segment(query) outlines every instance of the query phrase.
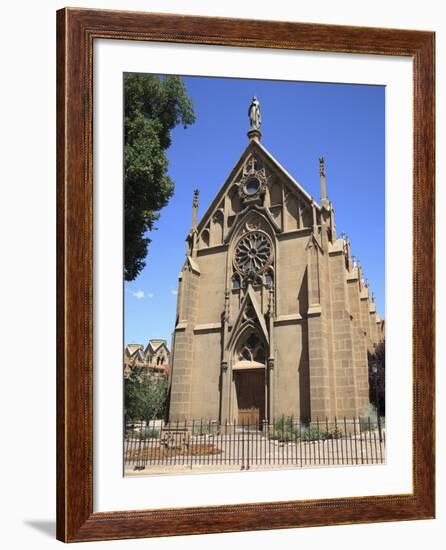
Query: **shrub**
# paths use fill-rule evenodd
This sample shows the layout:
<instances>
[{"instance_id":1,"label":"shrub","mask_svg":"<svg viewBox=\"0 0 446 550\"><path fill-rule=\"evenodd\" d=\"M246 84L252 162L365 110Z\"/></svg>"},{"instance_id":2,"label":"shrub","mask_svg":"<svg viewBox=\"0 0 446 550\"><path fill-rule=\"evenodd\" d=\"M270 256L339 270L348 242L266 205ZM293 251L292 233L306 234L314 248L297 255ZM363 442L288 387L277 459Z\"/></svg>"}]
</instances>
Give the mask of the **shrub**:
<instances>
[{"instance_id":1,"label":"shrub","mask_svg":"<svg viewBox=\"0 0 446 550\"><path fill-rule=\"evenodd\" d=\"M304 428L301 432L300 440L305 441L314 441L319 440L338 439L342 437L343 433L339 428L335 427L317 426L312 426Z\"/></svg>"},{"instance_id":2,"label":"shrub","mask_svg":"<svg viewBox=\"0 0 446 550\"><path fill-rule=\"evenodd\" d=\"M324 439L338 439L342 438L343 434L343 433L341 429L337 427L333 427L326 430L324 431L325 435Z\"/></svg>"},{"instance_id":3,"label":"shrub","mask_svg":"<svg viewBox=\"0 0 446 550\"><path fill-rule=\"evenodd\" d=\"M375 405L369 404L368 406L359 417L359 425L360 433L369 431L373 431L377 429L377 411ZM384 423L382 419L380 419L382 427Z\"/></svg>"},{"instance_id":4,"label":"shrub","mask_svg":"<svg viewBox=\"0 0 446 550\"><path fill-rule=\"evenodd\" d=\"M279 419L274 420L274 430L285 433L292 433L297 435L300 430L300 425L295 421L293 416L287 416L283 415Z\"/></svg>"},{"instance_id":5,"label":"shrub","mask_svg":"<svg viewBox=\"0 0 446 550\"><path fill-rule=\"evenodd\" d=\"M209 424L203 424L201 425L195 425L192 430L192 435L195 436L201 436L210 434L210 429Z\"/></svg>"},{"instance_id":6,"label":"shrub","mask_svg":"<svg viewBox=\"0 0 446 550\"><path fill-rule=\"evenodd\" d=\"M343 432L338 428L327 428L323 426L311 426L305 427L294 425L291 428L289 425L287 430L284 425L283 429L273 429L268 434L268 439L276 440L283 442L298 441L307 442L332 439L338 439L343 436Z\"/></svg>"},{"instance_id":7,"label":"shrub","mask_svg":"<svg viewBox=\"0 0 446 550\"><path fill-rule=\"evenodd\" d=\"M283 415L275 420L273 424L273 429L269 431L267 435L269 439L277 440L283 442L287 442L297 440L299 437L300 430L300 426L296 424L292 416L287 416Z\"/></svg>"},{"instance_id":8,"label":"shrub","mask_svg":"<svg viewBox=\"0 0 446 550\"><path fill-rule=\"evenodd\" d=\"M280 442L286 442L295 441L297 438L295 432L276 430L271 430L273 431L269 431L267 437L272 440L276 440Z\"/></svg>"},{"instance_id":9,"label":"shrub","mask_svg":"<svg viewBox=\"0 0 446 550\"><path fill-rule=\"evenodd\" d=\"M335 439L341 438L343 434L339 428L335 427L328 427L322 424L319 427L314 425L310 426L304 426L295 422L292 416L286 416L284 415L274 421L273 429L268 432L267 437L270 439L282 442L299 441L307 442L320 440Z\"/></svg>"},{"instance_id":10,"label":"shrub","mask_svg":"<svg viewBox=\"0 0 446 550\"><path fill-rule=\"evenodd\" d=\"M300 439L305 442L313 441L321 439L323 439L322 434L323 436L323 433L320 427L314 426L309 426L307 427L306 427L301 430Z\"/></svg>"},{"instance_id":11,"label":"shrub","mask_svg":"<svg viewBox=\"0 0 446 550\"><path fill-rule=\"evenodd\" d=\"M293 429L294 425L293 418L292 416L288 416L282 415L282 416L275 420L274 421L274 429L276 430L289 431Z\"/></svg>"},{"instance_id":12,"label":"shrub","mask_svg":"<svg viewBox=\"0 0 446 550\"><path fill-rule=\"evenodd\" d=\"M160 434L160 430L154 428L146 427L140 431L140 438L145 440L146 439L155 439L159 438Z\"/></svg>"}]
</instances>

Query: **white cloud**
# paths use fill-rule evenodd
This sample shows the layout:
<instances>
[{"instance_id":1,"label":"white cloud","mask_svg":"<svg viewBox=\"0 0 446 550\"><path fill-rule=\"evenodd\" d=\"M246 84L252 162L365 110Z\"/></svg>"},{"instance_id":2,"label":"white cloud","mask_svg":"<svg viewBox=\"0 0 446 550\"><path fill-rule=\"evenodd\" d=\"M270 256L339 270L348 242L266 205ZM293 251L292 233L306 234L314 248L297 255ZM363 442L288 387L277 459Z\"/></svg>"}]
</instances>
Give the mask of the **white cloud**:
<instances>
[{"instance_id":1,"label":"white cloud","mask_svg":"<svg viewBox=\"0 0 446 550\"><path fill-rule=\"evenodd\" d=\"M171 290L171 292L173 295L177 295L178 294L177 290Z\"/></svg>"},{"instance_id":2,"label":"white cloud","mask_svg":"<svg viewBox=\"0 0 446 550\"><path fill-rule=\"evenodd\" d=\"M127 290L128 293L129 291L132 295L134 297L139 300L141 300L147 298L153 298L154 294L152 293L145 293L145 291L141 290L133 291Z\"/></svg>"}]
</instances>

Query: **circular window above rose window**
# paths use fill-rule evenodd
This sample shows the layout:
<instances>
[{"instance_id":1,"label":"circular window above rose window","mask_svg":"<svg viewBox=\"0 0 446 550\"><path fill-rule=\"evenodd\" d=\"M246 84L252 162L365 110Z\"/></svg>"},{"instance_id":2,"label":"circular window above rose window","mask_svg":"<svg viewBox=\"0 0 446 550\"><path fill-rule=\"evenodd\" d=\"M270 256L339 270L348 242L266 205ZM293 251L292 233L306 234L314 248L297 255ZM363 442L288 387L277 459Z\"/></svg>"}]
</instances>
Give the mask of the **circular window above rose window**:
<instances>
[{"instance_id":1,"label":"circular window above rose window","mask_svg":"<svg viewBox=\"0 0 446 550\"><path fill-rule=\"evenodd\" d=\"M249 196L255 195L259 190L260 186L260 181L256 178L250 178L245 184L245 193Z\"/></svg>"}]
</instances>

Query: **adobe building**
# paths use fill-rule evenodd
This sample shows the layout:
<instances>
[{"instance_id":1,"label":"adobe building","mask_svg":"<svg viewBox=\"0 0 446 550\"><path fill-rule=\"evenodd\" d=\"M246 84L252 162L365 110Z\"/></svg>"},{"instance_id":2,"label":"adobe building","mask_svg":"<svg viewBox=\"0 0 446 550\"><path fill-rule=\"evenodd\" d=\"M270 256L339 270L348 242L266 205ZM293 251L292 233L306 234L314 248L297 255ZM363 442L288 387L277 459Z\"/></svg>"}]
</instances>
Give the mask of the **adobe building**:
<instances>
[{"instance_id":1,"label":"adobe building","mask_svg":"<svg viewBox=\"0 0 446 550\"><path fill-rule=\"evenodd\" d=\"M169 421L198 419L243 422L271 421L284 413L306 421L326 418L351 418L362 413L369 403L368 354L376 343L384 339L384 323L378 315L360 266L352 258L349 239L337 237L333 204L327 198L324 159L320 159L321 200L318 204L261 144L259 105L255 97L250 107L249 144L198 224L198 190L194 194L191 231L187 237L187 256L179 278L176 324L173 339Z\"/></svg>"}]
</instances>

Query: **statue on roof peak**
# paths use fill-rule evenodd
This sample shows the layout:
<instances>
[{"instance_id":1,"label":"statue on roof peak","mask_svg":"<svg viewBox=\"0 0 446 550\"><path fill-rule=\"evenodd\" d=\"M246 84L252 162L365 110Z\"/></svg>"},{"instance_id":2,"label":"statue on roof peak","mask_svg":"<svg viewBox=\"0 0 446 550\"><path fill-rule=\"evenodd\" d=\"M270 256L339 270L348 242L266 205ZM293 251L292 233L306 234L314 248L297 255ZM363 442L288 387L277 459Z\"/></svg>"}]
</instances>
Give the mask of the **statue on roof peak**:
<instances>
[{"instance_id":1,"label":"statue on roof peak","mask_svg":"<svg viewBox=\"0 0 446 550\"><path fill-rule=\"evenodd\" d=\"M261 123L260 104L256 96L254 96L249 107L248 113L251 129L259 130Z\"/></svg>"}]
</instances>

